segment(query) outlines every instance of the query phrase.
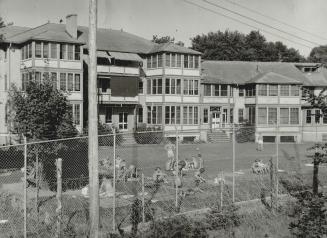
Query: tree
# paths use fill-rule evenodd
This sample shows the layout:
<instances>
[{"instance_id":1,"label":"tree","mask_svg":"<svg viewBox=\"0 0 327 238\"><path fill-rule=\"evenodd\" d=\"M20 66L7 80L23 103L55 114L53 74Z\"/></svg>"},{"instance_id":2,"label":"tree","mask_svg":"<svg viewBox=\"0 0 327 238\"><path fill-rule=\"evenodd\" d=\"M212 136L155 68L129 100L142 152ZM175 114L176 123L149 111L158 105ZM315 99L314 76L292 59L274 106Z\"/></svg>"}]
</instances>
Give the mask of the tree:
<instances>
[{"instance_id":1,"label":"tree","mask_svg":"<svg viewBox=\"0 0 327 238\"><path fill-rule=\"evenodd\" d=\"M13 132L19 134L24 134L28 139L39 140L43 140L56 139L68 137L73 137L77 135L77 131L73 124L70 106L65 96L59 91L53 88L53 84L49 81L46 81L41 84L31 81L27 84L25 93L16 88L18 87L13 86L11 91L9 100L12 109L11 118L13 125L14 125Z\"/></svg>"},{"instance_id":2,"label":"tree","mask_svg":"<svg viewBox=\"0 0 327 238\"><path fill-rule=\"evenodd\" d=\"M327 45L322 45L318 47L314 47L311 51L308 60L312 62L319 63L327 64Z\"/></svg>"},{"instance_id":3,"label":"tree","mask_svg":"<svg viewBox=\"0 0 327 238\"><path fill-rule=\"evenodd\" d=\"M233 61L237 60L242 61L275 61L294 62L305 61L304 57L300 55L298 51L292 48L287 48L282 42L267 42L265 37L258 31L252 31L246 35L237 31L231 31L227 30L224 32L219 31L215 32L210 32L206 35L202 34L191 38L192 44L192 49L199 51L203 53L203 59L214 60L228 60Z\"/></svg>"}]
</instances>

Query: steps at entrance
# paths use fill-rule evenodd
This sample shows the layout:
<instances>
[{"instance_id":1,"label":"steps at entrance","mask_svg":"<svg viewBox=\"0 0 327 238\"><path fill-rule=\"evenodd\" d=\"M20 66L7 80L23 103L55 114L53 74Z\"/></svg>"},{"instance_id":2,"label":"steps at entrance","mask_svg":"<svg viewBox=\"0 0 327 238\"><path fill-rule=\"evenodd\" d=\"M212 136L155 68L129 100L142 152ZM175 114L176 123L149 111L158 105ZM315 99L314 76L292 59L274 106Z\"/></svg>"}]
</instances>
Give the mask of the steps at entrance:
<instances>
[{"instance_id":1,"label":"steps at entrance","mask_svg":"<svg viewBox=\"0 0 327 238\"><path fill-rule=\"evenodd\" d=\"M207 137L209 143L226 143L231 142L231 138L229 138L227 134L223 131L219 130L215 130L217 131L208 132Z\"/></svg>"},{"instance_id":2,"label":"steps at entrance","mask_svg":"<svg viewBox=\"0 0 327 238\"><path fill-rule=\"evenodd\" d=\"M121 144L124 145L133 145L137 144L134 137L133 133L129 133L127 134L123 134L123 140Z\"/></svg>"}]
</instances>

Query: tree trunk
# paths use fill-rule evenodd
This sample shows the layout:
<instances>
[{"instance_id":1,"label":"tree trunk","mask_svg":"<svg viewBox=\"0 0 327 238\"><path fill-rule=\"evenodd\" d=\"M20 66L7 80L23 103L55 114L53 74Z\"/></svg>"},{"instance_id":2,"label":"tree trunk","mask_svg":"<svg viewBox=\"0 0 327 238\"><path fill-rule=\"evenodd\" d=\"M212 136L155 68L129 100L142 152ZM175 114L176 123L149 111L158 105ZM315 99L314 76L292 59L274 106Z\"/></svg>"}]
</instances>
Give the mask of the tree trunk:
<instances>
[{"instance_id":1,"label":"tree trunk","mask_svg":"<svg viewBox=\"0 0 327 238\"><path fill-rule=\"evenodd\" d=\"M317 195L318 193L318 183L319 185L318 177L319 167L319 163L316 158L314 158L313 167L313 195Z\"/></svg>"}]
</instances>

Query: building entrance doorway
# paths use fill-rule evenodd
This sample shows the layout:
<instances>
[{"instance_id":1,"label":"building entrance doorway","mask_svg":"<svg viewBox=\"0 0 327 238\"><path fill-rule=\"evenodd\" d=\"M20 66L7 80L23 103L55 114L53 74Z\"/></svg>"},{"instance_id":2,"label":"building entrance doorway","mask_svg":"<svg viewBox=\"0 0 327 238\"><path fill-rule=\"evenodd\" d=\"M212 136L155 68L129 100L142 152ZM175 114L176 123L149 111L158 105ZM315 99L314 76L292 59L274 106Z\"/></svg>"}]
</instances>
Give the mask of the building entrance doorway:
<instances>
[{"instance_id":1,"label":"building entrance doorway","mask_svg":"<svg viewBox=\"0 0 327 238\"><path fill-rule=\"evenodd\" d=\"M119 130L122 130L123 131L128 129L128 113L126 112L120 112L119 115L119 120L118 127L119 125Z\"/></svg>"}]
</instances>

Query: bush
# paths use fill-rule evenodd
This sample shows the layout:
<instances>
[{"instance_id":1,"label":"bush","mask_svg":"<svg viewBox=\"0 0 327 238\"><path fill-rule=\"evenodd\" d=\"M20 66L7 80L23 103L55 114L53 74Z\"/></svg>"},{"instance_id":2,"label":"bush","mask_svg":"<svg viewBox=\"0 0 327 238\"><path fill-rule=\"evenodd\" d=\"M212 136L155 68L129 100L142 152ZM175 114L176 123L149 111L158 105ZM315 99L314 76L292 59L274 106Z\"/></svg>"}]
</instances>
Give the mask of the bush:
<instances>
[{"instance_id":1,"label":"bush","mask_svg":"<svg viewBox=\"0 0 327 238\"><path fill-rule=\"evenodd\" d=\"M123 141L123 135L119 133L118 127L110 126L108 124L104 124L99 122L98 125L98 133L99 137L98 138L98 142L99 146L113 146L113 131L117 132L116 133L116 145L120 145ZM83 134L86 136L88 135L88 131L86 127ZM105 136L106 135L108 136Z\"/></svg>"},{"instance_id":2,"label":"bush","mask_svg":"<svg viewBox=\"0 0 327 238\"><path fill-rule=\"evenodd\" d=\"M236 141L239 143L251 142L255 142L255 128L251 125L247 123L245 124L240 126L240 127L236 132Z\"/></svg>"},{"instance_id":3,"label":"bush","mask_svg":"<svg viewBox=\"0 0 327 238\"><path fill-rule=\"evenodd\" d=\"M138 127L134 133L134 137L136 142L139 144L159 144L163 142L163 132L162 132L160 127L146 127L146 124L140 124L142 125Z\"/></svg>"}]
</instances>

